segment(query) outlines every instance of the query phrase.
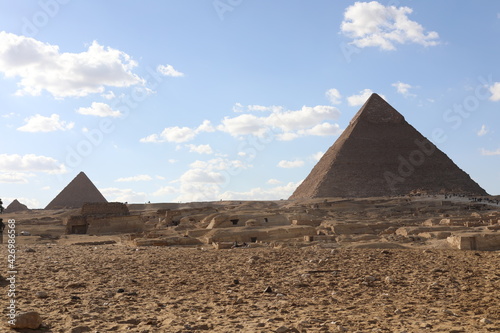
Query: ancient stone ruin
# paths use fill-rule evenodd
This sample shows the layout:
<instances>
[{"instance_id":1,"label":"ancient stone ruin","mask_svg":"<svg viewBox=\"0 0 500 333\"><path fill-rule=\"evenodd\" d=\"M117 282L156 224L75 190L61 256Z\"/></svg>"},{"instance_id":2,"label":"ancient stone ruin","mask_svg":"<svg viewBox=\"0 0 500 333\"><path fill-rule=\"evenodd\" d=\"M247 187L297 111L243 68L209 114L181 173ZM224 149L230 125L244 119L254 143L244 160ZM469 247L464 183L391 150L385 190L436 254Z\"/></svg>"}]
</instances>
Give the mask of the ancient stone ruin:
<instances>
[{"instance_id":1,"label":"ancient stone ruin","mask_svg":"<svg viewBox=\"0 0 500 333\"><path fill-rule=\"evenodd\" d=\"M82 207L83 204L88 202L97 203L106 203L108 202L84 172L80 172L44 209L78 208Z\"/></svg>"},{"instance_id":2,"label":"ancient stone ruin","mask_svg":"<svg viewBox=\"0 0 500 333\"><path fill-rule=\"evenodd\" d=\"M16 199L10 203L4 211L4 213L11 213L23 211L27 211L29 210L27 206L21 203Z\"/></svg>"},{"instance_id":3,"label":"ancient stone ruin","mask_svg":"<svg viewBox=\"0 0 500 333\"><path fill-rule=\"evenodd\" d=\"M440 194L447 193L464 193L476 195L488 195L485 191L462 170L445 154L407 122L402 115L377 94L372 94L351 121L342 134L328 150L299 187L295 191L289 199L300 199L330 197L367 197L407 195L413 193Z\"/></svg>"},{"instance_id":4,"label":"ancient stone ruin","mask_svg":"<svg viewBox=\"0 0 500 333\"><path fill-rule=\"evenodd\" d=\"M145 226L140 215L131 215L126 205L122 203L113 202L111 203L84 203L81 209L80 215L73 215L63 221L66 226L66 233L71 234L83 234L100 235L120 233L134 233L141 232Z\"/></svg>"}]
</instances>

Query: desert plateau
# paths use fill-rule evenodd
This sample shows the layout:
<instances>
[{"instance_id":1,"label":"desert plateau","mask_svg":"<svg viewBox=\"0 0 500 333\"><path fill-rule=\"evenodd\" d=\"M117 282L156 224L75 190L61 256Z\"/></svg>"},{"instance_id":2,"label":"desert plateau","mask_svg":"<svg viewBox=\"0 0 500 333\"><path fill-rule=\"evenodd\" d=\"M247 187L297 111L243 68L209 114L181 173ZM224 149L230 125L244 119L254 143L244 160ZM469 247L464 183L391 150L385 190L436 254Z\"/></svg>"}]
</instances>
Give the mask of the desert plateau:
<instances>
[{"instance_id":1,"label":"desert plateau","mask_svg":"<svg viewBox=\"0 0 500 333\"><path fill-rule=\"evenodd\" d=\"M21 332L389 332L495 332L500 330L500 272L499 207L493 197L480 203L461 196L423 196L352 199L333 198L297 201L249 202L214 202L183 204L144 204L126 205L115 203L86 205L80 210L27 210L4 214L4 218L15 219L17 232L16 279L16 305L19 311L36 311L43 321L39 329L16 329ZM68 234L68 221L85 211L109 208L116 209L117 205L129 210L128 214L139 219L137 232L124 233L107 229L100 234ZM1 272L8 272L7 262L1 261ZM112 221L101 216L100 224ZM9 281L3 280L3 288L8 288ZM7 317L9 309L3 308L3 316ZM4 245L1 256L8 256ZM471 236L476 247L471 249Z\"/></svg>"}]
</instances>

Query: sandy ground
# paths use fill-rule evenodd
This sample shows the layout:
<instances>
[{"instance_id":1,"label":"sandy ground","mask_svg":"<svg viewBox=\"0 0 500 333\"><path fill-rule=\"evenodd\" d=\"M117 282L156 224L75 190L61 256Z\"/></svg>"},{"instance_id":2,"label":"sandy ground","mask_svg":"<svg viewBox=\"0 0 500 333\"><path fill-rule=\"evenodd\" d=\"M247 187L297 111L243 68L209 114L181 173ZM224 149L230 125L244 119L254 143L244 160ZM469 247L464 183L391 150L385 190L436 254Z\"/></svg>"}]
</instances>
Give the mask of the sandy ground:
<instances>
[{"instance_id":1,"label":"sandy ground","mask_svg":"<svg viewBox=\"0 0 500 333\"><path fill-rule=\"evenodd\" d=\"M244 248L217 250L210 248L150 247L138 249L118 244L97 246L71 245L29 244L18 246L16 283L18 310L40 312L44 323L39 332L307 332L500 332L500 253L433 249L331 249L314 247ZM0 331L7 332L7 309L3 305ZM3 276L7 270L7 261L2 259L0 267ZM37 298L37 292L47 292L48 298ZM7 258L5 243L1 250L1 258ZM2 292L1 303L7 304L6 292ZM29 247L36 252L24 252Z\"/></svg>"}]
</instances>

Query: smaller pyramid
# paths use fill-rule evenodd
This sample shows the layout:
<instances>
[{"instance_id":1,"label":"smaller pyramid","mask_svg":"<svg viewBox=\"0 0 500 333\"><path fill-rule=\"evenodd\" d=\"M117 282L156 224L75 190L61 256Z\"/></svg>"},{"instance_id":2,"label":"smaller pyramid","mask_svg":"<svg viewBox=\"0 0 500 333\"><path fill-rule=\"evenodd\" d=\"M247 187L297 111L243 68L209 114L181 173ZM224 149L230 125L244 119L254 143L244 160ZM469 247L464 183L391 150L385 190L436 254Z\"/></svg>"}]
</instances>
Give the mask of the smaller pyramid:
<instances>
[{"instance_id":1,"label":"smaller pyramid","mask_svg":"<svg viewBox=\"0 0 500 333\"><path fill-rule=\"evenodd\" d=\"M4 211L4 213L12 213L16 212L25 211L29 210L27 206L21 203L16 199L10 203Z\"/></svg>"},{"instance_id":2,"label":"smaller pyramid","mask_svg":"<svg viewBox=\"0 0 500 333\"><path fill-rule=\"evenodd\" d=\"M106 203L108 202L84 172L80 172L44 209L78 208L80 208L85 202L102 203Z\"/></svg>"}]
</instances>

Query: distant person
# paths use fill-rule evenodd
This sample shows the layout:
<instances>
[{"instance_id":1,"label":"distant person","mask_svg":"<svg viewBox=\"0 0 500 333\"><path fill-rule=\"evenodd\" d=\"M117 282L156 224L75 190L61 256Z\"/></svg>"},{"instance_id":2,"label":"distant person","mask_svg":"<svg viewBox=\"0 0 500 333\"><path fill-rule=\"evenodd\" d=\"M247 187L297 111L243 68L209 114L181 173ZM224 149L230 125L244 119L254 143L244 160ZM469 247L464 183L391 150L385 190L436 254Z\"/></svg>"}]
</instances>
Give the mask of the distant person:
<instances>
[{"instance_id":1,"label":"distant person","mask_svg":"<svg viewBox=\"0 0 500 333\"><path fill-rule=\"evenodd\" d=\"M3 232L5 228L5 223L4 225L3 220L4 219L0 218L0 244L4 243L3 242Z\"/></svg>"},{"instance_id":2,"label":"distant person","mask_svg":"<svg viewBox=\"0 0 500 333\"><path fill-rule=\"evenodd\" d=\"M2 200L0 198L0 213L3 213L4 209Z\"/></svg>"}]
</instances>

